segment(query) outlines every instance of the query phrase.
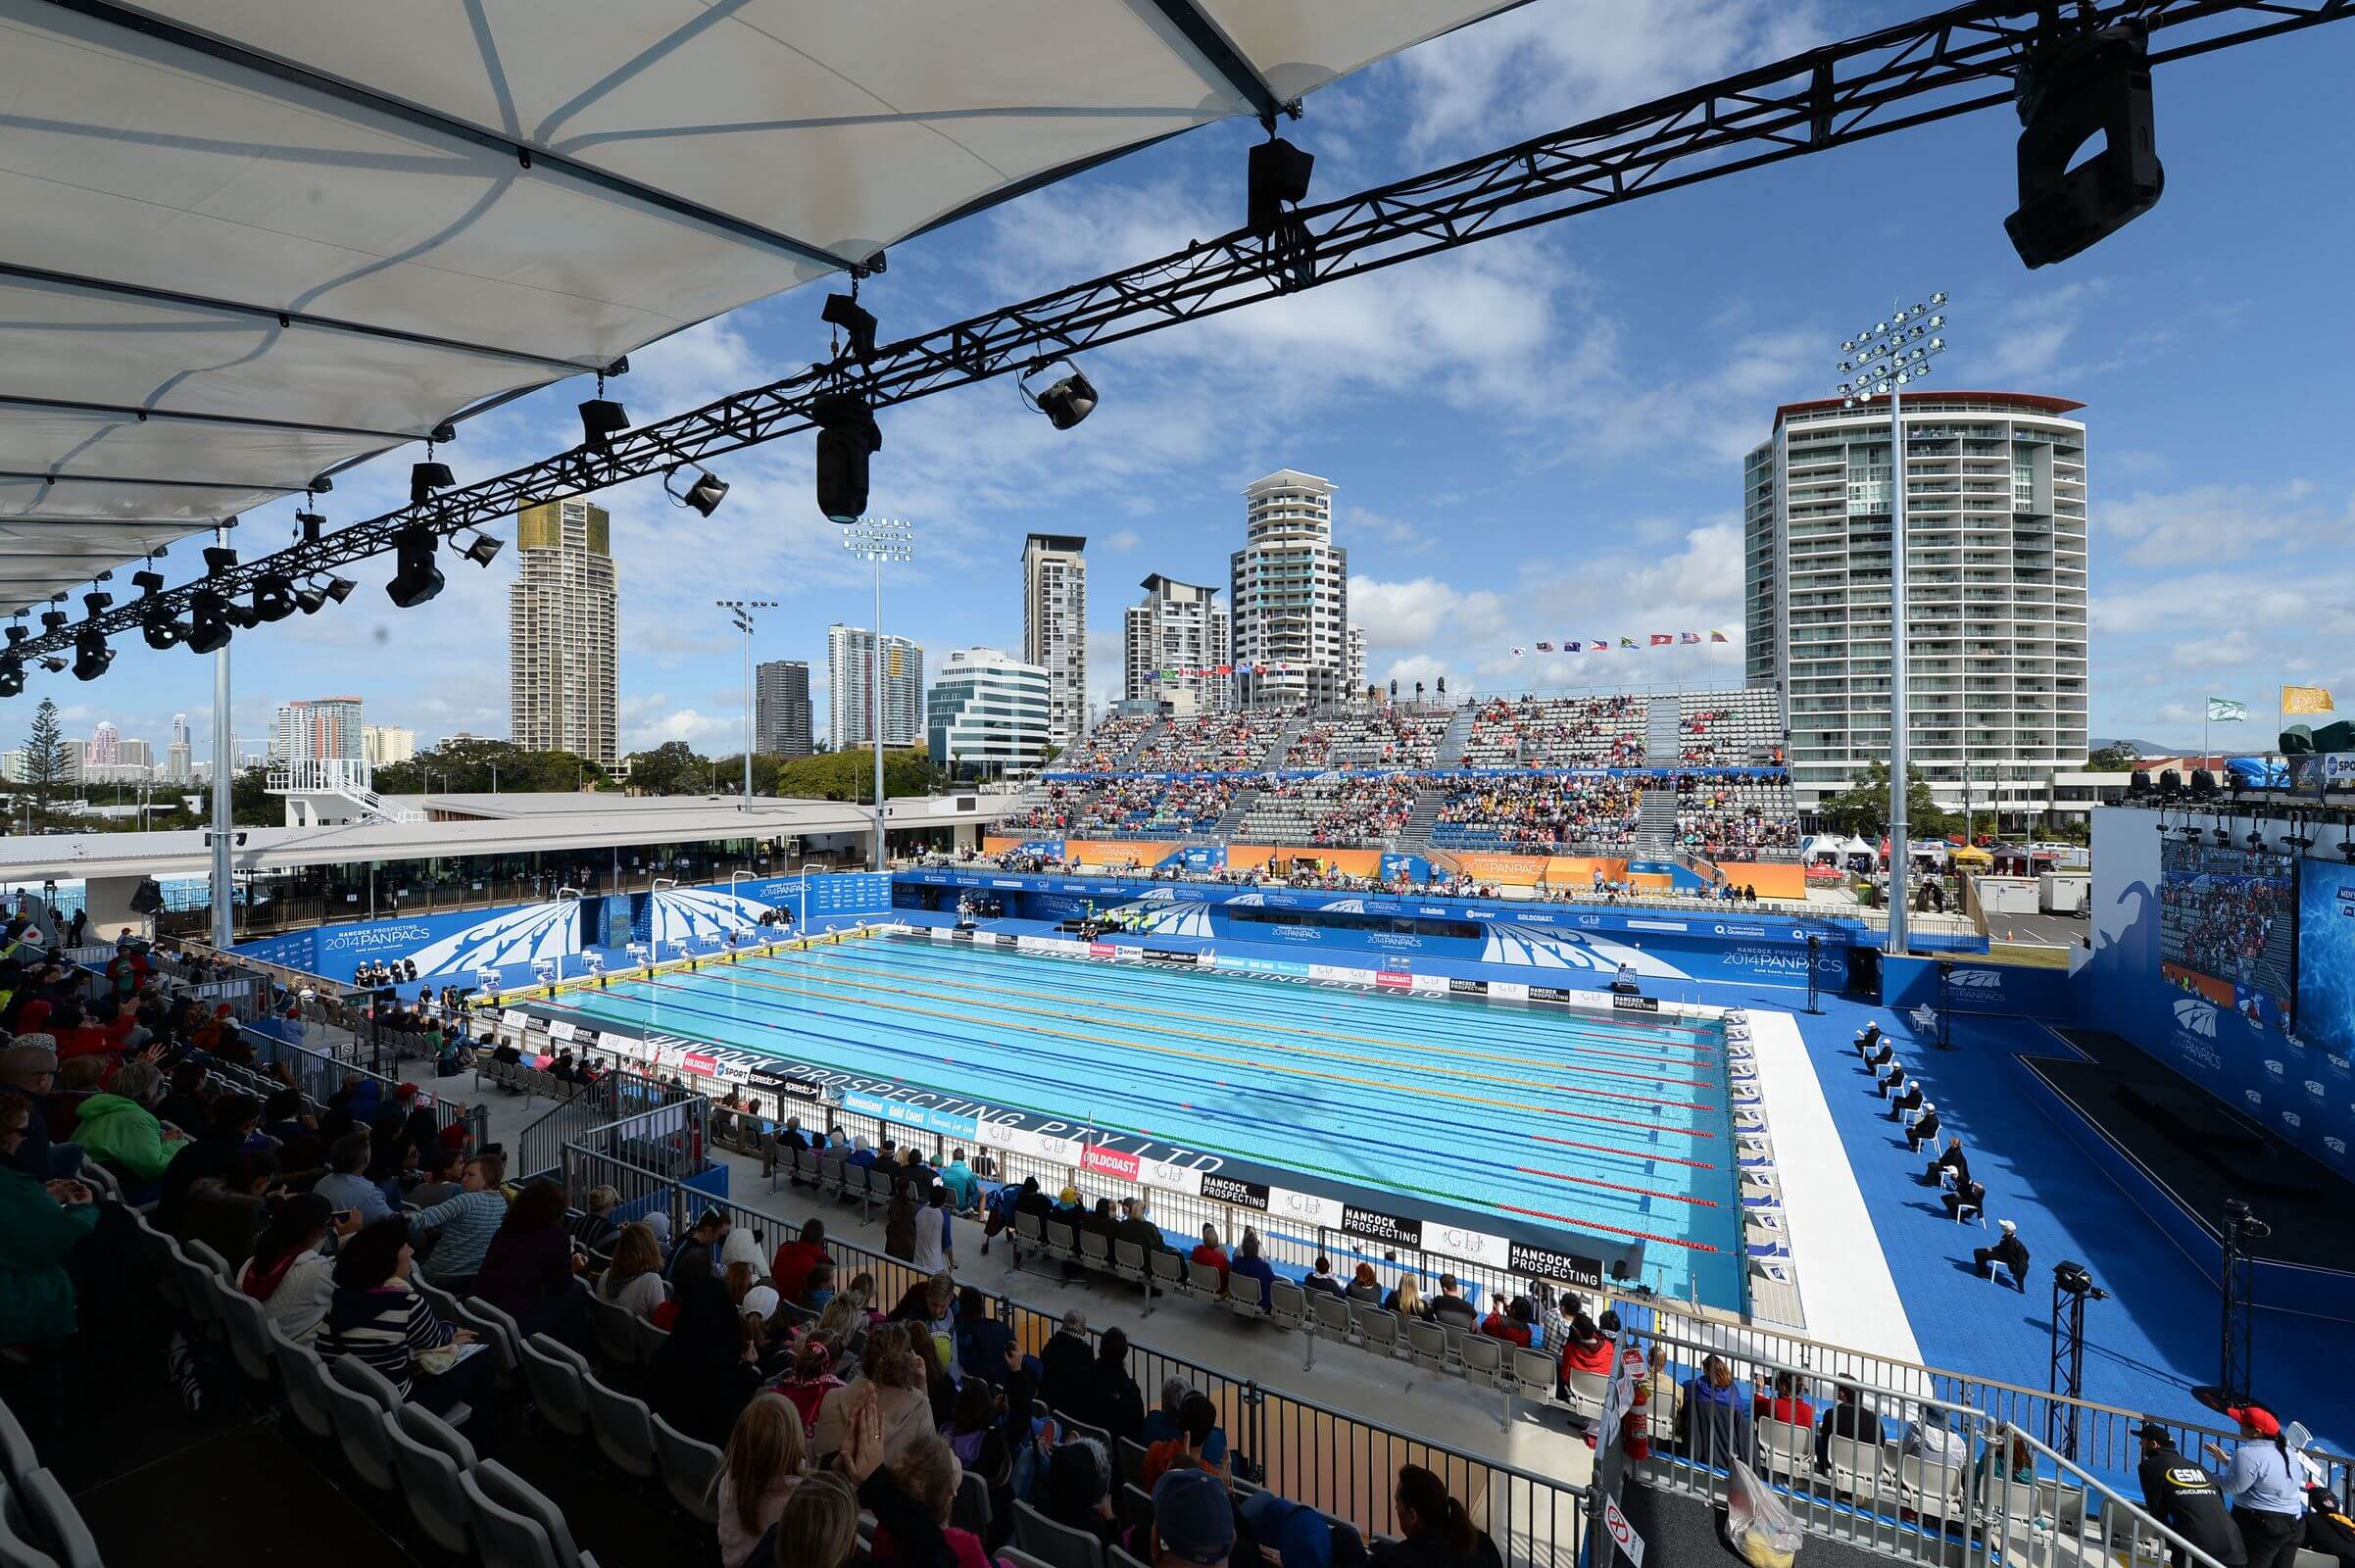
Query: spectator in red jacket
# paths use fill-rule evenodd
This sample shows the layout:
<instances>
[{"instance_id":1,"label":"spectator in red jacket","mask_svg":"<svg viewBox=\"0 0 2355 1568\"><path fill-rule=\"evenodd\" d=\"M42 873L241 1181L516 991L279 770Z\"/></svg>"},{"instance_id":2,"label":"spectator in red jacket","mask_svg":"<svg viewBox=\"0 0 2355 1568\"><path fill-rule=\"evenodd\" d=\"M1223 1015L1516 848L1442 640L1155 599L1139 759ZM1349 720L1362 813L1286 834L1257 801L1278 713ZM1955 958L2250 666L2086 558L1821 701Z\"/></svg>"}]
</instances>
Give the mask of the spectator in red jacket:
<instances>
[{"instance_id":1,"label":"spectator in red jacket","mask_svg":"<svg viewBox=\"0 0 2355 1568\"><path fill-rule=\"evenodd\" d=\"M1561 1353L1561 1370L1564 1381L1574 1372L1601 1375L1607 1375L1612 1371L1614 1353L1610 1340L1603 1335L1595 1321L1582 1310L1573 1314Z\"/></svg>"},{"instance_id":2,"label":"spectator in red jacket","mask_svg":"<svg viewBox=\"0 0 2355 1568\"><path fill-rule=\"evenodd\" d=\"M1215 1226L1205 1223L1202 1232L1202 1241L1191 1254L1191 1261L1209 1265L1215 1268L1219 1276L1221 1295L1226 1291L1231 1265L1228 1255L1220 1246Z\"/></svg>"},{"instance_id":3,"label":"spectator in red jacket","mask_svg":"<svg viewBox=\"0 0 2355 1568\"><path fill-rule=\"evenodd\" d=\"M1815 1415L1812 1405L1799 1395L1799 1379L1795 1373L1785 1371L1777 1374L1773 1380L1771 1396L1765 1390L1758 1391L1755 1397L1755 1416L1762 1419L1771 1419L1804 1427L1813 1427Z\"/></svg>"},{"instance_id":4,"label":"spectator in red jacket","mask_svg":"<svg viewBox=\"0 0 2355 1568\"><path fill-rule=\"evenodd\" d=\"M1534 1313L1528 1298L1516 1297L1508 1304L1496 1303L1479 1327L1484 1336L1504 1341L1522 1348L1531 1347L1533 1337L1531 1329Z\"/></svg>"},{"instance_id":5,"label":"spectator in red jacket","mask_svg":"<svg viewBox=\"0 0 2355 1568\"><path fill-rule=\"evenodd\" d=\"M803 1299L808 1276L820 1263L831 1264L831 1259L824 1247L824 1230L822 1219L812 1218L806 1222L797 1238L780 1245L772 1257L769 1278L781 1300L800 1306L806 1304Z\"/></svg>"}]
</instances>

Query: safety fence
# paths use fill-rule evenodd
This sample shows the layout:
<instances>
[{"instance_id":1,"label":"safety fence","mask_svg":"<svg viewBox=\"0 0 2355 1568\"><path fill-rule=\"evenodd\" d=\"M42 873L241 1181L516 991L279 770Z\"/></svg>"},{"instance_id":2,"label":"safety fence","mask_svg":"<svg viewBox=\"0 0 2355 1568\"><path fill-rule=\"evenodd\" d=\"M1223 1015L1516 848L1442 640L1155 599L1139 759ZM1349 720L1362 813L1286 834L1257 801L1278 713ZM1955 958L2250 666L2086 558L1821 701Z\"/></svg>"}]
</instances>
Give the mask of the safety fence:
<instances>
[{"instance_id":1,"label":"safety fence","mask_svg":"<svg viewBox=\"0 0 2355 1568\"><path fill-rule=\"evenodd\" d=\"M283 1078L315 1104L321 1106L345 1086L374 1083L379 1105L392 1105L400 1084L394 1078L355 1061L282 1038L275 1030L288 1026L284 1020L264 1019L243 1034L260 1067L282 1070ZM434 1111L437 1131L445 1131L454 1123L465 1123L472 1146L480 1149L488 1137L487 1107L478 1102L470 1104L427 1091L419 1091L417 1103Z\"/></svg>"},{"instance_id":2,"label":"safety fence","mask_svg":"<svg viewBox=\"0 0 2355 1568\"><path fill-rule=\"evenodd\" d=\"M709 1102L687 1090L622 1069L612 1069L587 1084L567 1083L537 1073L547 1084L540 1092L562 1097L548 1112L524 1126L517 1138L517 1151L509 1165L509 1174L518 1180L561 1170L565 1144L610 1124L629 1122L648 1113L676 1106L695 1128L694 1148L701 1151ZM477 1081L485 1075L498 1082L502 1077L495 1063L477 1062Z\"/></svg>"},{"instance_id":3,"label":"safety fence","mask_svg":"<svg viewBox=\"0 0 2355 1568\"><path fill-rule=\"evenodd\" d=\"M1397 1431L1250 1379L1240 1379L1131 1340L1126 1367L1151 1401L1166 1379L1178 1375L1215 1403L1241 1477L1355 1525L1367 1538L1398 1533L1392 1509L1395 1481L1399 1467L1412 1463L1436 1472L1491 1534L1508 1563L1536 1568L1575 1568L1589 1507L1586 1489ZM799 1223L688 1186L693 1134L680 1124L682 1107L668 1107L588 1132L563 1149L563 1180L575 1206L596 1187L611 1187L620 1198L617 1214L626 1221L660 1211L675 1236L710 1209L753 1230L764 1252L799 1233ZM908 1263L831 1237L838 1288L867 1289L870 1303L886 1311L929 1280ZM1063 1325L1060 1319L985 1290L991 1311L1011 1327L1022 1351L1036 1354Z\"/></svg>"}]
</instances>

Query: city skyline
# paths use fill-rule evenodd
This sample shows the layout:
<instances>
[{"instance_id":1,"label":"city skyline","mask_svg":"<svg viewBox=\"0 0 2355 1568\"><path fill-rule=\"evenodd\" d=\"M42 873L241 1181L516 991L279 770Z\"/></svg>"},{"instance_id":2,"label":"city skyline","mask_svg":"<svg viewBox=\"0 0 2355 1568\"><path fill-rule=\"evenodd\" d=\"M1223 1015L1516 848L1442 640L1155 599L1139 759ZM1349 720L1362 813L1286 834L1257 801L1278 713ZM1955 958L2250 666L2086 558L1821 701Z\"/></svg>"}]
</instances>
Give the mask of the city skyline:
<instances>
[{"instance_id":1,"label":"city skyline","mask_svg":"<svg viewBox=\"0 0 2355 1568\"><path fill-rule=\"evenodd\" d=\"M871 510L917 520L918 560L887 573L887 620L936 651L1017 639L1011 562L1030 531L1085 534L1092 575L1121 585L1088 626L1088 689L1099 699L1122 689L1120 608L1147 573L1224 584L1236 488L1281 465L1332 476L1370 682L1447 677L1450 692L1625 683L1588 661L1510 658L1509 647L1610 616L1733 630L1742 610L1740 465L1780 405L1830 393L1832 348L1873 302L1945 288L1972 316L1933 384L2036 390L2084 402L2099 433L2089 593L2089 732L2196 748L2206 694L2249 701L2252 722L2216 727L2217 747L2260 745L2277 683L2355 687L2355 561L2341 541L2355 499L2355 457L2334 426L2344 368L2302 347L2355 327L2355 300L2277 267L2284 211L2297 210L2299 242L2327 253L2355 230L2355 213L2304 201L2268 124L2289 105L2326 101L2346 45L2320 33L2312 45L2236 50L2187 66L2167 150L2171 199L2085 258L2024 273L1999 224L2017 198L2000 117L1976 117L1508 238L1082 356L1102 406L1063 433L986 385L886 412ZM714 587L783 601L754 658L821 661L829 622L865 619L866 576L810 502L810 442L797 436L715 462L731 494L710 522L673 507L652 480L601 494L625 580L617 745L627 753L678 738L716 755L742 744L742 645L708 613ZM1315 96L1315 115L1286 133L1315 154L1319 200L1638 101L1683 78L1633 24L1532 13L1447 38ZM1186 135L900 245L862 298L910 331L1232 228L1236 176L1255 126ZM404 612L383 600L384 562L356 566L350 603L236 637L236 730L261 735L276 703L309 690L350 690L431 740L507 731L499 662L512 551L485 573L458 562L439 600ZM818 290L802 288L648 346L607 390L640 419L694 406L823 355ZM16 709L16 741L45 695L77 736L99 717L152 740L183 711L209 751L210 662L128 640L99 683L34 673ZM577 442L578 377L466 421L438 455L468 480ZM1841 32L1839 8L1788 18L1719 7L1700 28L1708 61L1761 60ZM1725 234L1783 230L1832 180L1889 193L1860 225L1799 226L1766 259L1728 257ZM337 525L407 504L407 452L341 472L324 509ZM1740 683L1740 648L1701 648L1652 671L1695 687ZM241 534L286 538L299 498L247 512ZM2285 309L2306 324L2294 335L2251 332L2253 319ZM2267 408L2266 420L2216 421L2223 399ZM195 568L178 548L159 568L181 581Z\"/></svg>"}]
</instances>

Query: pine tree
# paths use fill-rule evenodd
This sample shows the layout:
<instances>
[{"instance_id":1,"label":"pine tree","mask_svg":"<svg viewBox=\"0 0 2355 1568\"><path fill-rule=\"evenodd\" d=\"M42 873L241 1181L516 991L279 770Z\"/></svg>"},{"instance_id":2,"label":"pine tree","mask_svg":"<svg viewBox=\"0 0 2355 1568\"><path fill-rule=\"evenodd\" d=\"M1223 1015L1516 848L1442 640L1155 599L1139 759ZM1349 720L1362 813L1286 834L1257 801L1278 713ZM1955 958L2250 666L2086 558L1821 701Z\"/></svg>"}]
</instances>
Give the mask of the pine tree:
<instances>
[{"instance_id":1,"label":"pine tree","mask_svg":"<svg viewBox=\"0 0 2355 1568\"><path fill-rule=\"evenodd\" d=\"M44 698L36 710L27 743L26 785L34 800L33 825L37 828L48 820L56 788L70 777L66 748L54 701Z\"/></svg>"}]
</instances>

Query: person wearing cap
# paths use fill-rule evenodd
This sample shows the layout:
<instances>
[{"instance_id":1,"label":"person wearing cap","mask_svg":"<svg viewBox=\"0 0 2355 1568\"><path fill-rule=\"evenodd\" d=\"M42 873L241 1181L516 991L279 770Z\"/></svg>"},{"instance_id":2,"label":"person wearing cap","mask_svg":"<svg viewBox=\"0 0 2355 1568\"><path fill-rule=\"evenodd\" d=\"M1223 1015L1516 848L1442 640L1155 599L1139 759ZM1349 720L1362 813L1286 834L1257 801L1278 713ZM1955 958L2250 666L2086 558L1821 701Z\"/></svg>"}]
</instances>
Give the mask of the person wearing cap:
<instances>
[{"instance_id":1,"label":"person wearing cap","mask_svg":"<svg viewBox=\"0 0 2355 1568\"><path fill-rule=\"evenodd\" d=\"M20 1036L0 1053L0 1089L25 1097L32 1110L22 1141L8 1163L38 1181L73 1179L80 1169L84 1152L79 1143L52 1141L50 1129L52 1099L59 1063L52 1036L36 1034Z\"/></svg>"},{"instance_id":2,"label":"person wearing cap","mask_svg":"<svg viewBox=\"0 0 2355 1568\"><path fill-rule=\"evenodd\" d=\"M2226 1511L2224 1494L2213 1474L2181 1452L2171 1433L2156 1421L2147 1419L2132 1434L2139 1441L2141 1457L2137 1470L2145 1510L2157 1521L2229 1568L2236 1568L2247 1561L2239 1530ZM2180 1546L2170 1552L2173 1568L2183 1568L2188 1556Z\"/></svg>"},{"instance_id":3,"label":"person wearing cap","mask_svg":"<svg viewBox=\"0 0 2355 1568\"><path fill-rule=\"evenodd\" d=\"M1921 1105L1921 1115L1906 1130L1910 1151L1918 1153L1925 1145L1934 1145L1942 1128L1936 1103L1925 1100Z\"/></svg>"},{"instance_id":4,"label":"person wearing cap","mask_svg":"<svg viewBox=\"0 0 2355 1568\"><path fill-rule=\"evenodd\" d=\"M1234 1552L1237 1535L1234 1506L1217 1477L1202 1469L1180 1468L1165 1472L1153 1487L1152 1568L1222 1568Z\"/></svg>"},{"instance_id":5,"label":"person wearing cap","mask_svg":"<svg viewBox=\"0 0 2355 1568\"><path fill-rule=\"evenodd\" d=\"M1857 1032L1853 1040L1854 1047L1861 1057L1874 1049L1883 1041L1883 1033L1879 1020L1868 1020L1866 1026Z\"/></svg>"},{"instance_id":6,"label":"person wearing cap","mask_svg":"<svg viewBox=\"0 0 2355 1568\"><path fill-rule=\"evenodd\" d=\"M1989 1273L1988 1264L1993 1261L2003 1262L2011 1274L2013 1286L2020 1294L2025 1295L2030 1256L2029 1249L2018 1238L2016 1221L2006 1219L1999 1221L2000 1236L1994 1246L1973 1250L1974 1271L1984 1274Z\"/></svg>"},{"instance_id":7,"label":"person wearing cap","mask_svg":"<svg viewBox=\"0 0 2355 1568\"><path fill-rule=\"evenodd\" d=\"M2304 1532L2305 1500L2301 1465L2290 1455L2279 1420L2268 1410L2254 1403L2230 1407L2224 1412L2238 1422L2241 1442L2231 1457L2220 1489L2232 1502L2232 1521L2237 1526L2249 1568L2292 1568ZM2220 1445L2208 1443L2202 1448L2213 1463L2225 1465L2228 1457Z\"/></svg>"},{"instance_id":8,"label":"person wearing cap","mask_svg":"<svg viewBox=\"0 0 2355 1568\"><path fill-rule=\"evenodd\" d=\"M1945 1149L1926 1166L1922 1180L1925 1185L1938 1186L1942 1184L1944 1172L1952 1172L1955 1187L1959 1189L1969 1186L1971 1182L1969 1162L1960 1136L1949 1136Z\"/></svg>"},{"instance_id":9,"label":"person wearing cap","mask_svg":"<svg viewBox=\"0 0 2355 1568\"><path fill-rule=\"evenodd\" d=\"M1984 1218L1986 1189L1984 1184L1966 1177L1940 1195L1950 1220L1959 1223L1968 1218Z\"/></svg>"},{"instance_id":10,"label":"person wearing cap","mask_svg":"<svg viewBox=\"0 0 2355 1568\"><path fill-rule=\"evenodd\" d=\"M1287 1499L1272 1492L1259 1490L1248 1497L1236 1508L1241 1526L1260 1547L1276 1549L1283 1568L1347 1568L1365 1559L1364 1543L1352 1525L1330 1518L1311 1506Z\"/></svg>"},{"instance_id":11,"label":"person wearing cap","mask_svg":"<svg viewBox=\"0 0 2355 1568\"><path fill-rule=\"evenodd\" d=\"M1907 1080L1907 1074L1901 1062L1892 1058L1887 1064L1886 1069L1876 1074L1876 1094L1886 1100L1902 1091Z\"/></svg>"},{"instance_id":12,"label":"person wearing cap","mask_svg":"<svg viewBox=\"0 0 2355 1568\"><path fill-rule=\"evenodd\" d=\"M1893 1121L1902 1121L1906 1111L1926 1109L1928 1104L1924 1091L1918 1078L1908 1081L1898 1093L1891 1098L1889 1118Z\"/></svg>"}]
</instances>

